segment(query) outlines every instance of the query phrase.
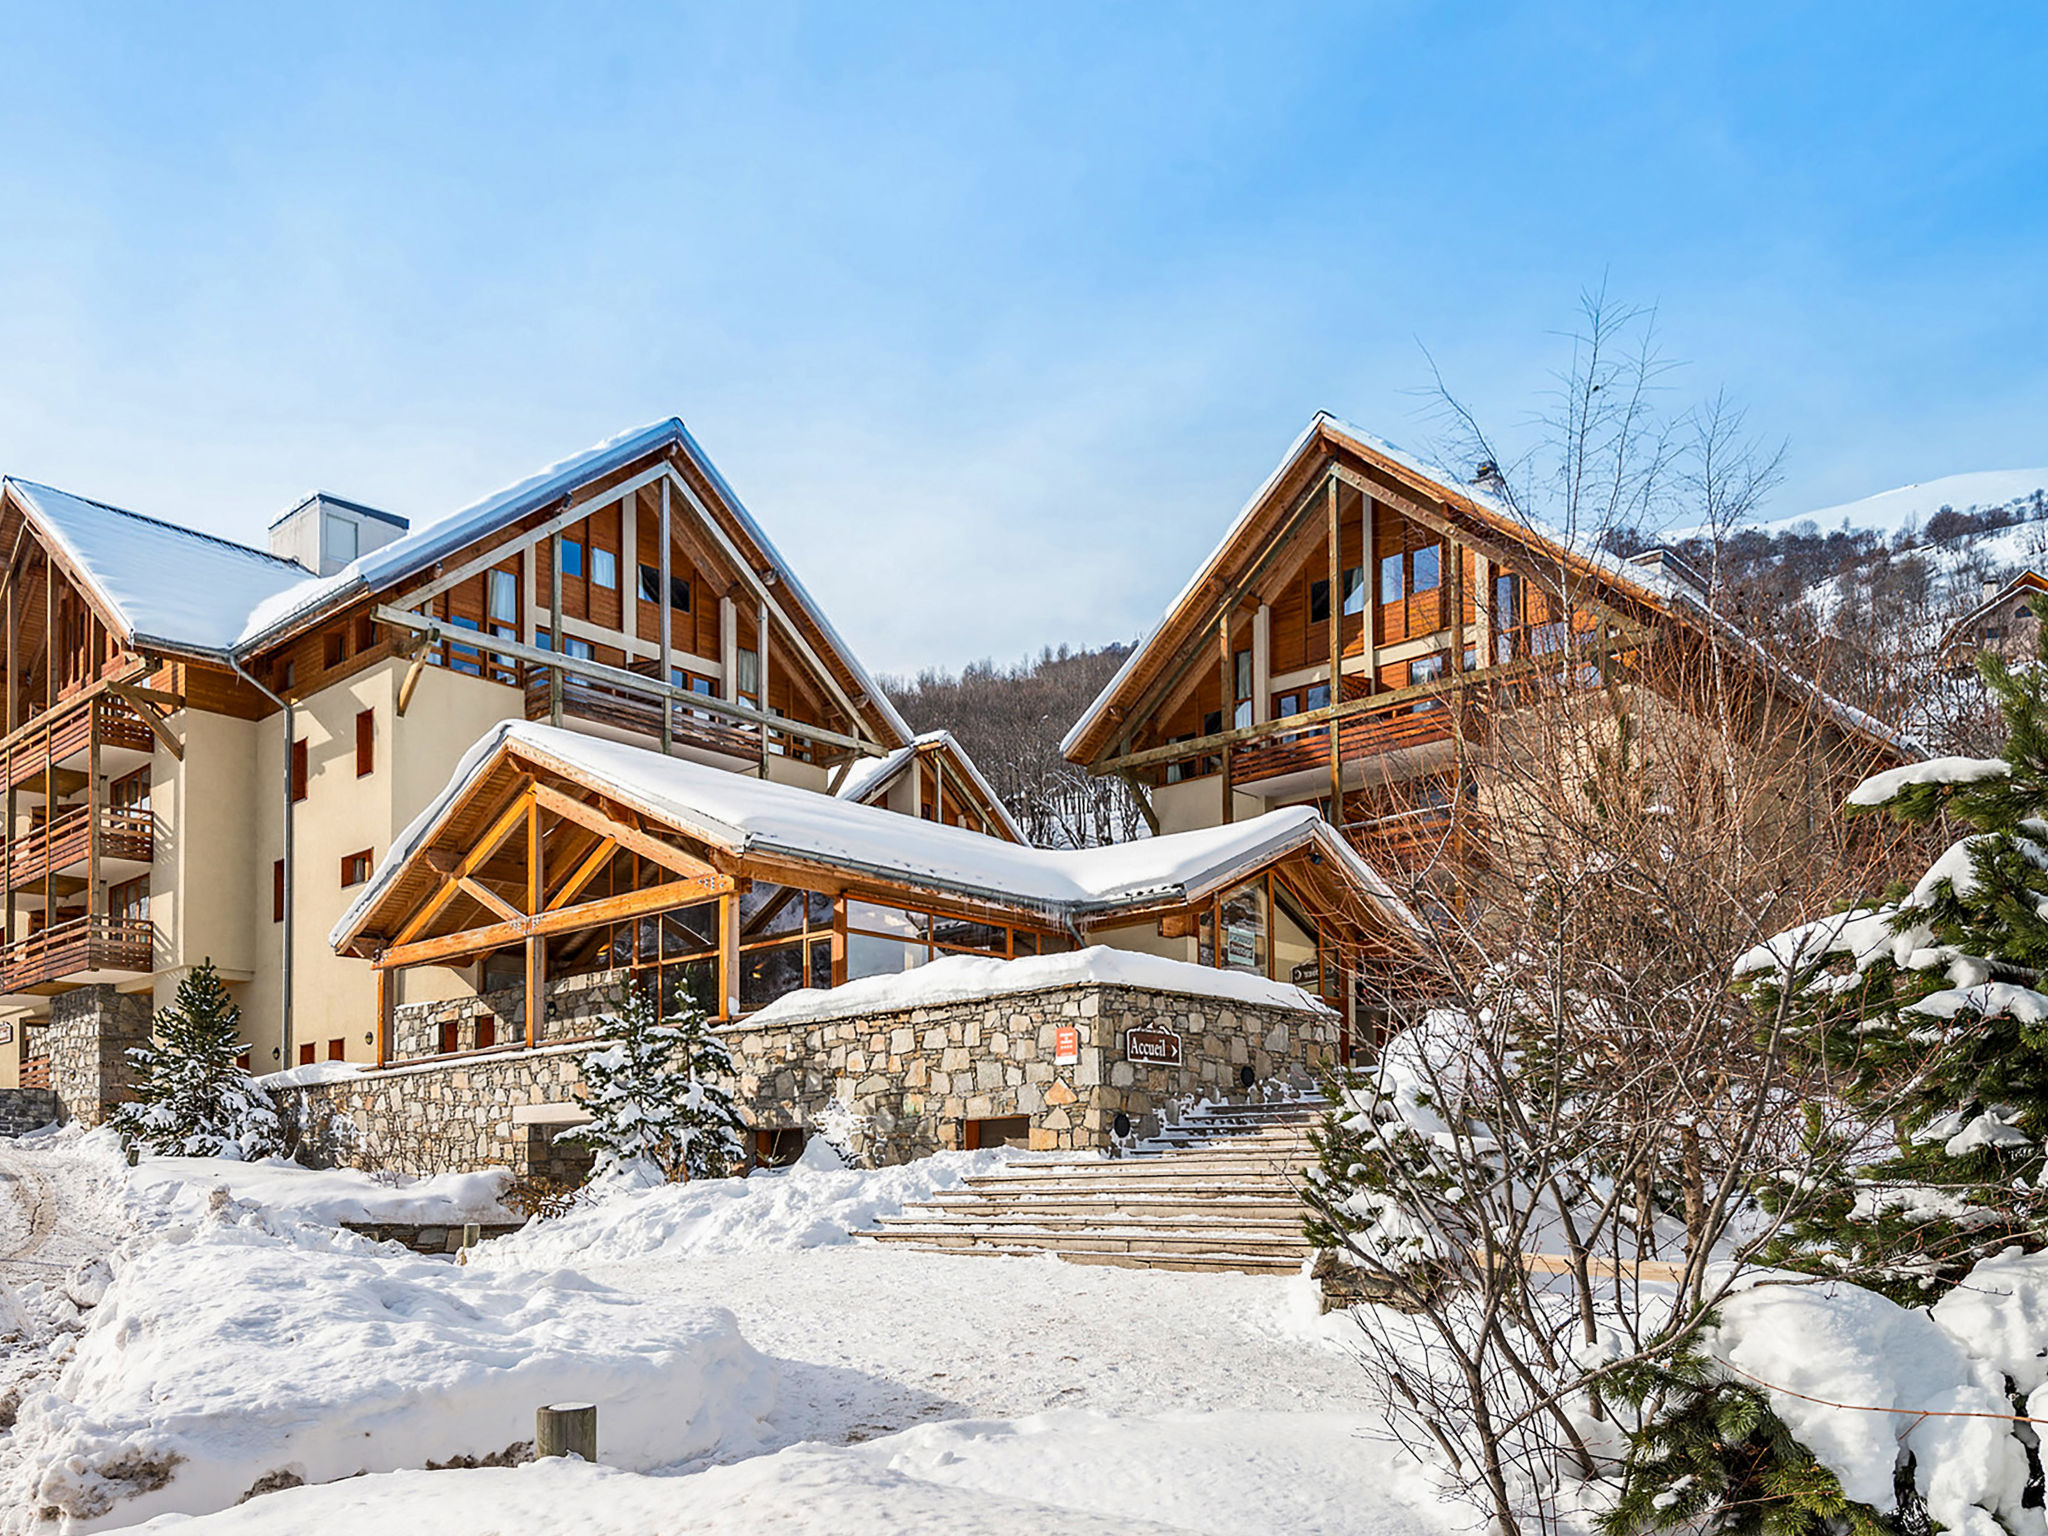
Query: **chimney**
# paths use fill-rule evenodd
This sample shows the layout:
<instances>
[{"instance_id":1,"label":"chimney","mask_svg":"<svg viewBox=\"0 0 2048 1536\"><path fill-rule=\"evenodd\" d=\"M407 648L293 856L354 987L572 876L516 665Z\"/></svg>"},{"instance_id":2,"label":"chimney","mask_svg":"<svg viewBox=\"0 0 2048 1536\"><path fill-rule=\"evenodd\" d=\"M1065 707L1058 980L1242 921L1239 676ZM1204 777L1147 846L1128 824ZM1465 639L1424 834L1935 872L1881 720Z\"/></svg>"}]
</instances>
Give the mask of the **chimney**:
<instances>
[{"instance_id":1,"label":"chimney","mask_svg":"<svg viewBox=\"0 0 2048 1536\"><path fill-rule=\"evenodd\" d=\"M1987 602L1994 598L2002 589L2002 584L1987 576L1981 583L1981 601Z\"/></svg>"},{"instance_id":2,"label":"chimney","mask_svg":"<svg viewBox=\"0 0 2048 1536\"><path fill-rule=\"evenodd\" d=\"M407 519L323 493L312 493L269 526L269 541L271 554L296 563L318 576L330 576L369 552L401 537L410 527Z\"/></svg>"}]
</instances>

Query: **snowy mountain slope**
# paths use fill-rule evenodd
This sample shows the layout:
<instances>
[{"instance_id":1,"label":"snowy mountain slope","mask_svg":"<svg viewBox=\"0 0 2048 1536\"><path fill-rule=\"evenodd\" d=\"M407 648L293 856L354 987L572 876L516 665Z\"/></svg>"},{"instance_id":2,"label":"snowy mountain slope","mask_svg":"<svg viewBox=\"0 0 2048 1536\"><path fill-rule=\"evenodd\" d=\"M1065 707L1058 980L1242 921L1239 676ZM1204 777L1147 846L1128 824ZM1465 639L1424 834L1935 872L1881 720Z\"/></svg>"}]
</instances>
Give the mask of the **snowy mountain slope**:
<instances>
[{"instance_id":1,"label":"snowy mountain slope","mask_svg":"<svg viewBox=\"0 0 2048 1536\"><path fill-rule=\"evenodd\" d=\"M1754 525L1761 531L1774 534L1788 532L1809 521L1823 533L1842 527L1871 530L1892 539L1910 523L1923 528L1930 517L1945 507L1960 511L2004 506L2040 491L2048 495L2048 468L1961 473L1900 487L1856 500Z\"/></svg>"}]
</instances>

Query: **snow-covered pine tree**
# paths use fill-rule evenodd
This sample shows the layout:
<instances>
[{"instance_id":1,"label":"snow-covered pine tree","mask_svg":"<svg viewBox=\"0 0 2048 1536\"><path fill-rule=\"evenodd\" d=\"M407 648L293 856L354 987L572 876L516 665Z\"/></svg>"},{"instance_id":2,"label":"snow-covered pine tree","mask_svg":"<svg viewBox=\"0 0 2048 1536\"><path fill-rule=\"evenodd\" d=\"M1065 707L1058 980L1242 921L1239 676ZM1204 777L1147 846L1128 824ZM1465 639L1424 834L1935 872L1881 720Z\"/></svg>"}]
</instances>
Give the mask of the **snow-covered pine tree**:
<instances>
[{"instance_id":1,"label":"snow-covered pine tree","mask_svg":"<svg viewBox=\"0 0 2048 1536\"><path fill-rule=\"evenodd\" d=\"M240 1014L209 958L182 978L173 1005L156 1014L153 1043L128 1051L136 1072L137 1101L119 1106L112 1121L125 1143L162 1155L260 1157L279 1150L279 1120L268 1095L238 1063Z\"/></svg>"},{"instance_id":2,"label":"snow-covered pine tree","mask_svg":"<svg viewBox=\"0 0 2048 1536\"><path fill-rule=\"evenodd\" d=\"M661 1017L651 988L625 986L605 1032L608 1044L582 1058L585 1104L593 1119L563 1136L592 1145L598 1151L600 1171L644 1161L670 1182L724 1176L740 1155L743 1123L721 1080L733 1076L732 1058L699 1006L685 997L666 1019Z\"/></svg>"},{"instance_id":3,"label":"snow-covered pine tree","mask_svg":"<svg viewBox=\"0 0 2048 1536\"><path fill-rule=\"evenodd\" d=\"M1944 816L1973 829L1939 856L1913 886L1895 888L1880 900L1788 932L1744 957L1737 969L1766 1012L1786 1002L1797 1020L1793 1038L1826 1064L1860 1119L1890 1119L1897 1141L1884 1155L1846 1144L1835 1149L1838 1172L1819 1201L1810 1175L1803 1184L1808 1210L1786 1228L1767 1256L1781 1264L1852 1278L1906 1304L1926 1304L1981 1259L2015 1243L2032 1251L2048 1241L2048 981L2048 664L2009 667L1987 654L1978 663L2009 736L2003 757L1935 759L1876 775L1852 791L1849 808L1923 825Z\"/></svg>"}]
</instances>

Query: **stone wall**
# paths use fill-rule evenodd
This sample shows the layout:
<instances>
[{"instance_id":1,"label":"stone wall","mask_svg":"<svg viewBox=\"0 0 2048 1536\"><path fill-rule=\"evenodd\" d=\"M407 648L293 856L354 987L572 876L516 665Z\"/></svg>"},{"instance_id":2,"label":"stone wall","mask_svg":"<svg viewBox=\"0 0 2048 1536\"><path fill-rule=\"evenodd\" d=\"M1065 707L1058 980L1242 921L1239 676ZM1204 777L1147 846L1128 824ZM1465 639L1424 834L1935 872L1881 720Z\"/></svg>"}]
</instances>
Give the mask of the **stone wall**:
<instances>
[{"instance_id":1,"label":"stone wall","mask_svg":"<svg viewBox=\"0 0 2048 1536\"><path fill-rule=\"evenodd\" d=\"M509 1166L517 1176L577 1177L589 1168L590 1156L577 1147L555 1147L554 1134L585 1118L577 1106L582 1046L510 1050L464 1059L394 1066L331 1081L273 1089L288 1130L296 1139L298 1160L312 1164L429 1174Z\"/></svg>"},{"instance_id":2,"label":"stone wall","mask_svg":"<svg viewBox=\"0 0 2048 1536\"><path fill-rule=\"evenodd\" d=\"M738 1066L737 1100L757 1128L809 1127L835 1099L870 1121L861 1161L876 1165L961 1147L966 1121L1027 1116L1034 1150L1101 1148L1111 1143L1116 1114L1126 1114L1136 1135L1152 1134L1188 1100L1242 1098L1244 1068L1259 1082L1283 1080L1307 1087L1336 1056L1339 1022L1335 1014L1085 982L1034 992L885 1013L800 1020L763 1028L744 1021L721 1029ZM1181 1061L1175 1065L1130 1060L1125 1039L1132 1029L1164 1031L1179 1037ZM1056 1041L1062 1027L1077 1031L1075 1061L1056 1061Z\"/></svg>"},{"instance_id":3,"label":"stone wall","mask_svg":"<svg viewBox=\"0 0 2048 1536\"><path fill-rule=\"evenodd\" d=\"M53 1090L32 1088L0 1089L0 1136L17 1136L61 1119L58 1097Z\"/></svg>"},{"instance_id":4,"label":"stone wall","mask_svg":"<svg viewBox=\"0 0 2048 1536\"><path fill-rule=\"evenodd\" d=\"M440 1055L443 1024L455 1024L458 1051L478 1049L478 1026L488 1019L495 1045L522 1044L525 1030L525 988L524 983L471 997L399 1005L393 1009L392 1061L413 1061ZM623 969L562 978L548 983L540 1044L587 1038L599 1031L599 1018L615 1009L618 990L631 973Z\"/></svg>"},{"instance_id":5,"label":"stone wall","mask_svg":"<svg viewBox=\"0 0 2048 1536\"><path fill-rule=\"evenodd\" d=\"M107 984L77 988L51 998L48 1032L51 1086L64 1117L92 1127L104 1122L114 1106L132 1096L134 1073L126 1052L149 1041L154 1020L150 992L124 993Z\"/></svg>"}]
</instances>

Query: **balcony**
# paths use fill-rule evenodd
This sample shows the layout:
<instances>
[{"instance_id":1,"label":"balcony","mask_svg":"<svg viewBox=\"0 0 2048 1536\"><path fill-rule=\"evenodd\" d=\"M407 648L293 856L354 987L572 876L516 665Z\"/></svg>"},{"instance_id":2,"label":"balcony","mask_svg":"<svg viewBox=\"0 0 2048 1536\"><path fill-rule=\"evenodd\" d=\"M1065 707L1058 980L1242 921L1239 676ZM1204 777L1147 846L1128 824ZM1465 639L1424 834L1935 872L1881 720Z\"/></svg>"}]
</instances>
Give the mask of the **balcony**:
<instances>
[{"instance_id":1,"label":"balcony","mask_svg":"<svg viewBox=\"0 0 2048 1536\"><path fill-rule=\"evenodd\" d=\"M1346 762L1447 740L1461 721L1468 738L1477 724L1476 713L1459 702L1448 700L1398 706L1386 714L1358 714L1339 720L1341 757ZM1328 723L1289 734L1265 738L1233 749L1231 765L1233 783L1246 785L1312 769L1327 771L1330 755Z\"/></svg>"},{"instance_id":2,"label":"balcony","mask_svg":"<svg viewBox=\"0 0 2048 1536\"><path fill-rule=\"evenodd\" d=\"M154 929L149 921L87 916L58 924L0 951L0 991L14 996L62 991L67 986L136 979L150 974L154 966Z\"/></svg>"},{"instance_id":3,"label":"balcony","mask_svg":"<svg viewBox=\"0 0 2048 1536\"><path fill-rule=\"evenodd\" d=\"M58 793L67 793L83 782L84 770L95 733L103 752L138 754L145 759L155 750L155 740L147 725L131 707L109 693L99 693L80 703L59 706L21 725L4 744L6 784L10 788L31 787L51 768L57 769Z\"/></svg>"},{"instance_id":4,"label":"balcony","mask_svg":"<svg viewBox=\"0 0 2048 1536\"><path fill-rule=\"evenodd\" d=\"M12 843L8 851L7 884L14 891L40 891L43 877L67 872L87 864L92 836L88 809L79 806L62 812L52 824L36 827ZM146 811L102 809L99 814L99 857L103 864L149 864L153 851L153 816Z\"/></svg>"},{"instance_id":5,"label":"balcony","mask_svg":"<svg viewBox=\"0 0 2048 1536\"><path fill-rule=\"evenodd\" d=\"M562 680L562 708L565 722L573 721L660 741L664 704L668 710L674 744L758 763L761 755L760 728L719 719L675 701L663 701L601 681L565 674ZM546 720L551 713L550 680L545 671L535 668L525 688L525 713L527 720Z\"/></svg>"}]
</instances>

